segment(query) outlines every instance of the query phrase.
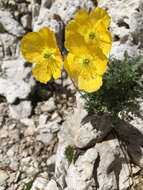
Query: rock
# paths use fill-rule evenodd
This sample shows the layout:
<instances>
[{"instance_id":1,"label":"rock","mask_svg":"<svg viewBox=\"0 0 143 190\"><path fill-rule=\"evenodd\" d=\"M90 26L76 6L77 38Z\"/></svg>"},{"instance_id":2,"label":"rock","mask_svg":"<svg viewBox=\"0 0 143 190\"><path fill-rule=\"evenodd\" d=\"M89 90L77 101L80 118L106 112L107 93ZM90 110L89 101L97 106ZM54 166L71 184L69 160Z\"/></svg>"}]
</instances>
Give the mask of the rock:
<instances>
[{"instance_id":1,"label":"rock","mask_svg":"<svg viewBox=\"0 0 143 190\"><path fill-rule=\"evenodd\" d=\"M89 10L93 9L94 7L93 1L91 0L85 1L87 0L76 0L70 1L66 0L64 1L60 0L56 0L53 4L51 8L52 13L58 14L66 25L71 19L73 19L76 13L79 9L84 8L89 12Z\"/></svg>"},{"instance_id":2,"label":"rock","mask_svg":"<svg viewBox=\"0 0 143 190\"><path fill-rule=\"evenodd\" d=\"M40 11L40 5L37 3L33 3L29 5L29 10L32 14L32 29L34 26L35 22L37 22Z\"/></svg>"},{"instance_id":3,"label":"rock","mask_svg":"<svg viewBox=\"0 0 143 190\"><path fill-rule=\"evenodd\" d=\"M47 9L51 8L52 4L53 4L54 0L47 0L49 1L45 0L42 0L41 5L41 7L47 8Z\"/></svg>"},{"instance_id":4,"label":"rock","mask_svg":"<svg viewBox=\"0 0 143 190\"><path fill-rule=\"evenodd\" d=\"M13 60L3 61L2 68L2 73L3 73L0 79L0 90L1 88L0 95L1 95L5 96L9 104L10 103L14 103L17 98L22 99L26 99L33 89L34 85L35 87L35 82L31 73L31 68L27 67L25 69L24 64L24 60L22 59L17 59Z\"/></svg>"},{"instance_id":5,"label":"rock","mask_svg":"<svg viewBox=\"0 0 143 190\"><path fill-rule=\"evenodd\" d=\"M37 162L35 157L33 160L33 158L29 156L30 157L22 158L21 161L21 166L20 171L22 172L26 172L27 175L31 176L36 175L39 171L39 167L38 169L39 165L38 162Z\"/></svg>"},{"instance_id":6,"label":"rock","mask_svg":"<svg viewBox=\"0 0 143 190\"><path fill-rule=\"evenodd\" d=\"M46 133L44 134L40 134L36 136L36 140L39 141L43 142L44 144L49 145L51 144L53 139L54 139L54 135L50 133Z\"/></svg>"},{"instance_id":7,"label":"rock","mask_svg":"<svg viewBox=\"0 0 143 190\"><path fill-rule=\"evenodd\" d=\"M3 170L0 170L0 185L4 183L5 183L5 182L9 177L7 173Z\"/></svg>"},{"instance_id":8,"label":"rock","mask_svg":"<svg viewBox=\"0 0 143 190\"><path fill-rule=\"evenodd\" d=\"M54 120L50 122L49 120L48 122L48 115L44 114L42 114L41 116L40 114L39 123L39 124L35 130L36 132L41 134L42 133L54 133L58 131L59 131L60 127L60 125L58 124L61 120L61 118L59 116L55 118L54 119Z\"/></svg>"},{"instance_id":9,"label":"rock","mask_svg":"<svg viewBox=\"0 0 143 190\"><path fill-rule=\"evenodd\" d=\"M123 142L125 142L127 149L134 163L140 167L143 168L143 135L143 120L140 118L136 118L135 116L134 120L131 121L130 124L126 122L123 122L120 126L120 130L118 130L118 133Z\"/></svg>"},{"instance_id":10,"label":"rock","mask_svg":"<svg viewBox=\"0 0 143 190\"><path fill-rule=\"evenodd\" d=\"M46 161L47 166L54 165L55 163L55 161L56 157L54 153L49 159L48 157L47 163Z\"/></svg>"},{"instance_id":11,"label":"rock","mask_svg":"<svg viewBox=\"0 0 143 190\"><path fill-rule=\"evenodd\" d=\"M76 147L83 148L94 145L96 143L102 141L103 138L110 132L112 127L110 118L108 116L104 115L104 116L97 118L99 117L93 116L89 117L85 118L85 119L83 122L81 121L79 128L77 131L77 134L75 135L75 139L74 139Z\"/></svg>"},{"instance_id":12,"label":"rock","mask_svg":"<svg viewBox=\"0 0 143 190\"><path fill-rule=\"evenodd\" d=\"M0 10L0 22L4 27L5 29L8 33L13 35L19 37L23 36L25 33L25 31L21 25L15 20L10 12L6 11L4 11Z\"/></svg>"},{"instance_id":13,"label":"rock","mask_svg":"<svg viewBox=\"0 0 143 190\"><path fill-rule=\"evenodd\" d=\"M18 146L17 145L13 145L9 150L8 148L7 155L10 157L14 157L15 153L18 152Z\"/></svg>"},{"instance_id":14,"label":"rock","mask_svg":"<svg viewBox=\"0 0 143 190\"><path fill-rule=\"evenodd\" d=\"M111 50L110 55L117 58L122 59L123 57L125 49L126 50L130 56L135 57L142 53L141 52L143 47L143 33L142 35L143 25L142 7L140 2L140 0L135 1L133 0L122 1L118 0L98 0L98 6L101 7L105 8L111 17L111 25L110 27L111 33L113 37L113 41Z\"/></svg>"},{"instance_id":15,"label":"rock","mask_svg":"<svg viewBox=\"0 0 143 190\"><path fill-rule=\"evenodd\" d=\"M92 178L93 171L94 167L94 163L96 163L96 158L97 160L98 155L97 151L93 148L87 150L84 155L80 156L79 157L75 164L72 163L69 167L67 171L66 181L67 187L76 190L87 190L90 186L94 184L94 180Z\"/></svg>"},{"instance_id":16,"label":"rock","mask_svg":"<svg viewBox=\"0 0 143 190\"><path fill-rule=\"evenodd\" d=\"M32 20L31 15L27 14L21 17L21 24L22 24L24 28L31 29L31 24Z\"/></svg>"},{"instance_id":17,"label":"rock","mask_svg":"<svg viewBox=\"0 0 143 190\"><path fill-rule=\"evenodd\" d=\"M34 134L35 130L36 127L33 119L25 118L24 119L20 119L21 123L22 123L27 126L27 127L24 132L24 136L30 136Z\"/></svg>"},{"instance_id":18,"label":"rock","mask_svg":"<svg viewBox=\"0 0 143 190\"><path fill-rule=\"evenodd\" d=\"M99 190L114 190L118 189L122 190L127 189L130 187L131 179L129 178L130 174L129 170L128 161L125 160L124 155L120 149L118 140L116 139L111 135L109 135L106 139L106 140L101 143L97 143L95 147L96 151L99 153L99 157L98 162L95 163L94 174L94 179L95 179L97 184L96 184Z\"/></svg>"},{"instance_id":19,"label":"rock","mask_svg":"<svg viewBox=\"0 0 143 190\"><path fill-rule=\"evenodd\" d=\"M60 131L59 136L60 139L63 138L69 139L66 141L69 141L77 147L79 148L83 148L88 147L93 145L97 142L99 142L110 132L112 127L110 118L109 117L105 115L101 117L95 116L96 115L90 116L88 116L88 114L86 110L84 108L84 102L80 97L80 95L77 95L77 107L74 111L74 114L71 114L70 112L69 116L63 125L63 126Z\"/></svg>"},{"instance_id":20,"label":"rock","mask_svg":"<svg viewBox=\"0 0 143 190\"><path fill-rule=\"evenodd\" d=\"M44 112L53 112L56 108L56 107L53 97L51 97L45 102L43 103L45 104L41 105L41 111Z\"/></svg>"},{"instance_id":21,"label":"rock","mask_svg":"<svg viewBox=\"0 0 143 190\"><path fill-rule=\"evenodd\" d=\"M24 135L25 136L30 136L34 135L35 127L36 126L30 126L25 130Z\"/></svg>"},{"instance_id":22,"label":"rock","mask_svg":"<svg viewBox=\"0 0 143 190\"><path fill-rule=\"evenodd\" d=\"M59 133L58 134L59 141L57 150L56 154L55 171L55 175L60 180L58 181L62 187L63 188L65 188L64 183L64 177L67 170L69 166L69 164L66 158L65 157L65 150L68 146L82 148L86 148L94 145L98 142L102 141L105 136L111 131L112 126L110 122L110 120L105 120L105 118L95 119L95 116L89 117L87 117L87 113L85 109L84 108L84 103L82 99L81 99L79 95L77 95L77 108L75 108L74 113L69 113L69 115L66 120L63 124ZM98 121L97 124L99 125L96 125L96 121Z\"/></svg>"},{"instance_id":23,"label":"rock","mask_svg":"<svg viewBox=\"0 0 143 190\"><path fill-rule=\"evenodd\" d=\"M40 176L36 177L36 178L32 186L31 190L35 190L38 189L42 190L46 190L45 186L46 187L48 183L48 176L46 172L43 173L40 173Z\"/></svg>"},{"instance_id":24,"label":"rock","mask_svg":"<svg viewBox=\"0 0 143 190\"><path fill-rule=\"evenodd\" d=\"M31 113L32 109L32 106L30 101L22 101L17 105L9 105L9 113L11 117L18 120L29 117Z\"/></svg>"},{"instance_id":25,"label":"rock","mask_svg":"<svg viewBox=\"0 0 143 190\"><path fill-rule=\"evenodd\" d=\"M0 58L15 57L19 56L20 52L20 44L17 38L16 37L11 35L7 33L0 33Z\"/></svg>"},{"instance_id":26,"label":"rock","mask_svg":"<svg viewBox=\"0 0 143 190\"><path fill-rule=\"evenodd\" d=\"M1 130L0 128L0 138L6 138L8 135L8 130L2 128Z\"/></svg>"},{"instance_id":27,"label":"rock","mask_svg":"<svg viewBox=\"0 0 143 190\"><path fill-rule=\"evenodd\" d=\"M51 179L45 189L46 190L59 190L59 188L57 186L56 182L52 179Z\"/></svg>"}]
</instances>

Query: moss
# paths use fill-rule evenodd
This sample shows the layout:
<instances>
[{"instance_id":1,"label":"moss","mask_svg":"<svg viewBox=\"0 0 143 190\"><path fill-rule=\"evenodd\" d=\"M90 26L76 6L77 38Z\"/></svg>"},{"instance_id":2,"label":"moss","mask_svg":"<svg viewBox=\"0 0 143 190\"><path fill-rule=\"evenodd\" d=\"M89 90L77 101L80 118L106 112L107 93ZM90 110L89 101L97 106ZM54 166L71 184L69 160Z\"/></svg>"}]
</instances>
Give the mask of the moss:
<instances>
[{"instance_id":1,"label":"moss","mask_svg":"<svg viewBox=\"0 0 143 190\"><path fill-rule=\"evenodd\" d=\"M65 153L65 156L70 163L71 163L73 159L74 151L73 147L69 146L65 149L64 155Z\"/></svg>"}]
</instances>

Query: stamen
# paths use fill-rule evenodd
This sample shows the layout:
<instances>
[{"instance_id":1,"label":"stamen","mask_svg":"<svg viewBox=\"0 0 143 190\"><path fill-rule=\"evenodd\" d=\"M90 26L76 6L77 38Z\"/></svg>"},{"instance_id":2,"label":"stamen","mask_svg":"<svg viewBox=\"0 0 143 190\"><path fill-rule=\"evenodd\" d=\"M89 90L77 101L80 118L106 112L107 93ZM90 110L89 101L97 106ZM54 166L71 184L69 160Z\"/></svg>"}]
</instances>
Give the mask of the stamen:
<instances>
[{"instance_id":1,"label":"stamen","mask_svg":"<svg viewBox=\"0 0 143 190\"><path fill-rule=\"evenodd\" d=\"M86 65L90 63L90 60L88 59L84 59L83 62L83 64L87 64Z\"/></svg>"},{"instance_id":2,"label":"stamen","mask_svg":"<svg viewBox=\"0 0 143 190\"><path fill-rule=\"evenodd\" d=\"M91 32L89 35L89 39L92 39L92 41L95 37L95 33Z\"/></svg>"}]
</instances>

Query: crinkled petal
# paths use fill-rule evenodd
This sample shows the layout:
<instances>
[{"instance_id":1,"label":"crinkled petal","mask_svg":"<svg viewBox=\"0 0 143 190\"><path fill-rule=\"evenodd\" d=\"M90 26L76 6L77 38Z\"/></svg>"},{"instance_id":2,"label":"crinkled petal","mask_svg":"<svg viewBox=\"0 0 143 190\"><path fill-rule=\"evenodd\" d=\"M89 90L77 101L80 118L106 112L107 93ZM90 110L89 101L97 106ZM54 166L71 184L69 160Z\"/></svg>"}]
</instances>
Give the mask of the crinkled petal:
<instances>
[{"instance_id":1,"label":"crinkled petal","mask_svg":"<svg viewBox=\"0 0 143 190\"><path fill-rule=\"evenodd\" d=\"M89 93L97 91L102 85L102 77L99 75L95 75L93 79L93 77L91 78L86 78L81 75L80 75L78 79L78 86L80 89L85 91Z\"/></svg>"},{"instance_id":2,"label":"crinkled petal","mask_svg":"<svg viewBox=\"0 0 143 190\"><path fill-rule=\"evenodd\" d=\"M52 76L55 78L53 79L57 79L61 77L61 72L62 60L58 59L52 62L53 63L48 64L48 69L51 70Z\"/></svg>"},{"instance_id":3,"label":"crinkled petal","mask_svg":"<svg viewBox=\"0 0 143 190\"><path fill-rule=\"evenodd\" d=\"M37 63L34 67L32 71L35 78L42 83L46 83L45 84L51 79L52 74L50 69L48 69L47 64L48 63Z\"/></svg>"},{"instance_id":4,"label":"crinkled petal","mask_svg":"<svg viewBox=\"0 0 143 190\"><path fill-rule=\"evenodd\" d=\"M21 43L21 50L24 57L27 61L31 62L35 62L40 61L41 57L41 52L43 51L43 47L44 43L41 38L39 34L40 33L35 32L31 32L27 34L22 38Z\"/></svg>"},{"instance_id":5,"label":"crinkled petal","mask_svg":"<svg viewBox=\"0 0 143 190\"><path fill-rule=\"evenodd\" d=\"M84 21L84 24L79 23L75 20L74 19L72 20L67 24L65 32L65 39L67 40L69 36L70 35L74 35L76 33L81 34L79 35L84 36L90 26L88 26L89 24L88 25L87 21ZM86 25L85 23L86 22Z\"/></svg>"},{"instance_id":6,"label":"crinkled petal","mask_svg":"<svg viewBox=\"0 0 143 190\"><path fill-rule=\"evenodd\" d=\"M44 28L43 28L39 30L39 34L41 38L42 41L43 39L44 46L50 48L56 48L57 47L56 40L54 32L50 30L46 27Z\"/></svg>"},{"instance_id":7,"label":"crinkled petal","mask_svg":"<svg viewBox=\"0 0 143 190\"><path fill-rule=\"evenodd\" d=\"M102 21L104 24L106 28L108 28L110 24L111 20L111 19L108 13L102 8L96 7L98 8L93 9L90 13L89 17L91 22L92 22L93 26L94 24L98 24L98 22Z\"/></svg>"},{"instance_id":8,"label":"crinkled petal","mask_svg":"<svg viewBox=\"0 0 143 190\"><path fill-rule=\"evenodd\" d=\"M111 48L112 42L112 38L111 34L107 28L106 30L106 28L102 22L98 25L97 30L99 34L99 37L97 41L97 45L101 50L102 48L103 53L107 56L109 53Z\"/></svg>"},{"instance_id":9,"label":"crinkled petal","mask_svg":"<svg viewBox=\"0 0 143 190\"><path fill-rule=\"evenodd\" d=\"M79 25L75 20L71 20L67 25L66 27L65 34L65 39L66 41L69 35L73 35L75 33L79 33Z\"/></svg>"},{"instance_id":10,"label":"crinkled petal","mask_svg":"<svg viewBox=\"0 0 143 190\"><path fill-rule=\"evenodd\" d=\"M95 48L95 50L92 46L93 49L91 49L92 56L94 57L93 65L92 66L92 70L94 70L98 75L102 75L106 72L108 59L99 48Z\"/></svg>"},{"instance_id":11,"label":"crinkled petal","mask_svg":"<svg viewBox=\"0 0 143 190\"><path fill-rule=\"evenodd\" d=\"M88 21L89 16L85 9L81 9L76 13L75 18L75 19L78 23L82 24L85 24L85 21Z\"/></svg>"},{"instance_id":12,"label":"crinkled petal","mask_svg":"<svg viewBox=\"0 0 143 190\"><path fill-rule=\"evenodd\" d=\"M75 55L74 55L70 53L69 53L65 59L64 63L64 67L70 77L73 78L77 79L81 71L81 68L82 70L80 63L79 65L76 59Z\"/></svg>"},{"instance_id":13,"label":"crinkled petal","mask_svg":"<svg viewBox=\"0 0 143 190\"><path fill-rule=\"evenodd\" d=\"M81 53L86 53L88 50L86 45L84 41L84 39L80 34L76 33L73 34L68 36L67 37L67 38L65 42L65 46L67 50L76 55L79 55L80 53L83 54Z\"/></svg>"}]
</instances>

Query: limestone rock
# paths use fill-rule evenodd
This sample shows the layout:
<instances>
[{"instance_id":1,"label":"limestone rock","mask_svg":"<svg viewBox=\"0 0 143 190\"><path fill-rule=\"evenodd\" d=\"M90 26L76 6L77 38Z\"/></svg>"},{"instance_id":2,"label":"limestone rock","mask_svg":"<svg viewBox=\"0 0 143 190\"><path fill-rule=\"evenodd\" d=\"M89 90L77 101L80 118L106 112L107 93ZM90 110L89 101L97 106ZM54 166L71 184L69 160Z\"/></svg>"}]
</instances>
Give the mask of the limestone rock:
<instances>
[{"instance_id":1,"label":"limestone rock","mask_svg":"<svg viewBox=\"0 0 143 190\"><path fill-rule=\"evenodd\" d=\"M18 37L23 36L25 34L25 30L23 28L13 17L10 12L6 11L4 11L0 10L0 22L4 27L5 29L8 33Z\"/></svg>"},{"instance_id":2,"label":"limestone rock","mask_svg":"<svg viewBox=\"0 0 143 190\"><path fill-rule=\"evenodd\" d=\"M142 51L143 45L143 32L142 34L143 26L143 15L142 4L140 0L135 0L137 1L131 0L124 1L116 0L98 0L98 6L101 7L105 8L111 17L111 25L110 27L111 33L113 37L113 42L110 54L111 56L122 59L124 54L125 49L126 50L130 56L135 57L133 56L138 56L143 50Z\"/></svg>"},{"instance_id":3,"label":"limestone rock","mask_svg":"<svg viewBox=\"0 0 143 190\"><path fill-rule=\"evenodd\" d=\"M93 148L87 150L84 155L80 156L79 157L75 164L72 163L69 167L67 171L66 182L67 186L72 189L77 190L87 190L89 187L90 186L94 184L94 180L92 178L93 171L94 167L94 163L95 163L98 156L98 155L97 151Z\"/></svg>"},{"instance_id":4,"label":"limestone rock","mask_svg":"<svg viewBox=\"0 0 143 190\"><path fill-rule=\"evenodd\" d=\"M16 60L11 60L3 61L2 68L2 75L0 79L0 90L1 88L0 94L6 97L8 103L14 103L17 98L22 99L24 99L28 97L32 90L35 85L35 82L31 73L31 68L26 67L25 69L24 64L24 60L22 59L14 59Z\"/></svg>"},{"instance_id":5,"label":"limestone rock","mask_svg":"<svg viewBox=\"0 0 143 190\"><path fill-rule=\"evenodd\" d=\"M68 118L63 125L63 126L59 134L59 139L63 138L63 140L66 136L68 140L66 141L71 141L75 146L79 148L83 148L91 146L100 141L110 132L112 127L110 118L108 116L104 116L100 117L94 115L92 116L88 116L88 114L84 108L84 103L82 99L81 100L80 95L77 95L77 107L74 111L74 114L70 115L70 119Z\"/></svg>"},{"instance_id":6,"label":"limestone rock","mask_svg":"<svg viewBox=\"0 0 143 190\"><path fill-rule=\"evenodd\" d=\"M51 179L45 189L46 190L59 190L59 188L57 186L56 182L52 179Z\"/></svg>"},{"instance_id":7,"label":"limestone rock","mask_svg":"<svg viewBox=\"0 0 143 190\"><path fill-rule=\"evenodd\" d=\"M17 105L9 105L9 109L10 115L12 118L20 120L21 119L29 117L31 113L32 109L31 102L29 101L23 101L21 102Z\"/></svg>"},{"instance_id":8,"label":"limestone rock","mask_svg":"<svg viewBox=\"0 0 143 190\"><path fill-rule=\"evenodd\" d=\"M143 136L143 120L140 118L134 118L134 120L129 123L131 124L125 123L125 122L120 125L120 130L118 132L120 136L121 139L125 142L127 147L127 151L128 151L134 163L138 165L139 167L143 168Z\"/></svg>"},{"instance_id":9,"label":"limestone rock","mask_svg":"<svg viewBox=\"0 0 143 190\"><path fill-rule=\"evenodd\" d=\"M36 136L36 140L39 141L43 142L44 144L49 145L51 144L53 139L54 139L54 135L50 133L46 133L44 134L39 134Z\"/></svg>"},{"instance_id":10,"label":"limestone rock","mask_svg":"<svg viewBox=\"0 0 143 190\"><path fill-rule=\"evenodd\" d=\"M93 9L94 7L93 1L91 0L86 1L84 0L76 0L70 1L66 0L64 1L60 0L56 0L53 4L51 8L52 13L58 14L66 25L71 19L73 19L76 13L79 9L84 8L89 12L89 10Z\"/></svg>"},{"instance_id":11,"label":"limestone rock","mask_svg":"<svg viewBox=\"0 0 143 190\"><path fill-rule=\"evenodd\" d=\"M48 183L48 177L46 173L46 172L42 173L41 172L40 176L37 177L34 182L31 189L32 190L40 189L41 190L46 190L46 188L45 188Z\"/></svg>"},{"instance_id":12,"label":"limestone rock","mask_svg":"<svg viewBox=\"0 0 143 190\"><path fill-rule=\"evenodd\" d=\"M1 33L0 36L0 58L15 57L19 56L20 52L20 44L17 38L16 37L11 35L7 33Z\"/></svg>"},{"instance_id":13,"label":"limestone rock","mask_svg":"<svg viewBox=\"0 0 143 190\"><path fill-rule=\"evenodd\" d=\"M97 186L99 190L114 190L119 189L121 190L128 189L129 186L130 188L131 179L129 178L130 174L129 169L125 160L124 155L120 149L118 140L116 139L111 135L109 135L106 140L101 143L96 144L95 148L99 154L99 158L98 163L95 163L94 173L94 177L97 183Z\"/></svg>"},{"instance_id":14,"label":"limestone rock","mask_svg":"<svg viewBox=\"0 0 143 190\"><path fill-rule=\"evenodd\" d=\"M3 170L0 170L0 185L4 183L8 178L9 177L7 173Z\"/></svg>"},{"instance_id":15,"label":"limestone rock","mask_svg":"<svg viewBox=\"0 0 143 190\"><path fill-rule=\"evenodd\" d=\"M32 19L30 15L28 14L25 15L21 17L21 22L24 28L31 29L31 25Z\"/></svg>"},{"instance_id":16,"label":"limestone rock","mask_svg":"<svg viewBox=\"0 0 143 190\"><path fill-rule=\"evenodd\" d=\"M59 131L60 127L61 126L57 123L61 121L61 119L58 115L57 117L52 120L54 121L48 121L48 115L44 114L42 114L41 116L40 114L39 123L39 124L35 130L36 132L40 134L43 133L54 133L58 131Z\"/></svg>"}]
</instances>

